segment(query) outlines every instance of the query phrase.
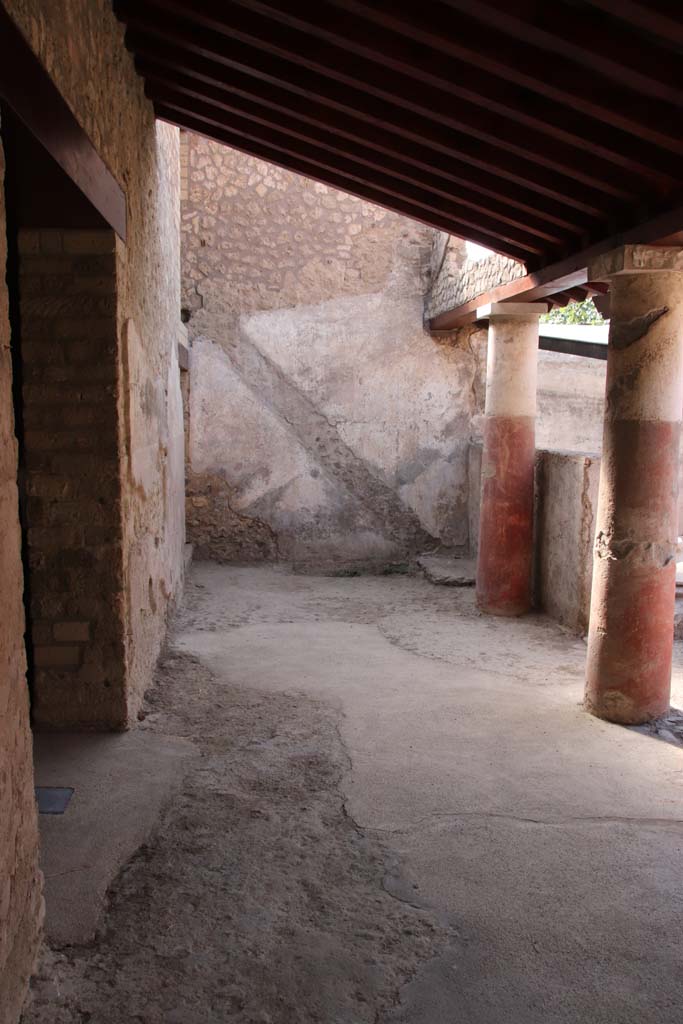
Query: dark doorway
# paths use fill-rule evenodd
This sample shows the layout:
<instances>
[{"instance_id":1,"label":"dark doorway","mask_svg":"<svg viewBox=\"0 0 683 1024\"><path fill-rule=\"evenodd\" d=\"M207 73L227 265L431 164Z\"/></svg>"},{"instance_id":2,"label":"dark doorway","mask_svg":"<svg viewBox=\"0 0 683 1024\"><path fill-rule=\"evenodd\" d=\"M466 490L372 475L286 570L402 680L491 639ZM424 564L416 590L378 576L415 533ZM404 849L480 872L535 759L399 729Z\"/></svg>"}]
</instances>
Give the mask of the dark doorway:
<instances>
[{"instance_id":1,"label":"dark doorway","mask_svg":"<svg viewBox=\"0 0 683 1024\"><path fill-rule=\"evenodd\" d=\"M123 619L119 395L119 358L117 320L116 236L111 228L52 158L8 109L2 108L2 138L7 167L5 187L8 228L8 260L14 407L19 450L19 486L25 582L26 642L34 725L47 728L110 729L125 726L125 641Z\"/></svg>"}]
</instances>

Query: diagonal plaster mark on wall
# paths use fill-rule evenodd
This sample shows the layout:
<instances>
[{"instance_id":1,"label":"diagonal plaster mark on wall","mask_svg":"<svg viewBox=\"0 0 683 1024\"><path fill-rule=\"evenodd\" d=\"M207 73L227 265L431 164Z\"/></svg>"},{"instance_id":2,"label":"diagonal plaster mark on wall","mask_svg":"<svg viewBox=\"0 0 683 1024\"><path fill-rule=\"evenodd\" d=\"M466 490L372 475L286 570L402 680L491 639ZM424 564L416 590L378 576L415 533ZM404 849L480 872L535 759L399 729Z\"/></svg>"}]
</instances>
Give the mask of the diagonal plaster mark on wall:
<instances>
[{"instance_id":1,"label":"diagonal plaster mark on wall","mask_svg":"<svg viewBox=\"0 0 683 1024\"><path fill-rule=\"evenodd\" d=\"M336 427L286 375L279 367L242 334L238 343L226 350L232 366L255 396L286 423L304 449L311 453L331 477L344 486L351 495L363 505L378 522L384 533L389 532L412 548L416 549L437 541L423 527L416 513L402 501L398 493L382 480L368 463L357 455L342 439Z\"/></svg>"}]
</instances>

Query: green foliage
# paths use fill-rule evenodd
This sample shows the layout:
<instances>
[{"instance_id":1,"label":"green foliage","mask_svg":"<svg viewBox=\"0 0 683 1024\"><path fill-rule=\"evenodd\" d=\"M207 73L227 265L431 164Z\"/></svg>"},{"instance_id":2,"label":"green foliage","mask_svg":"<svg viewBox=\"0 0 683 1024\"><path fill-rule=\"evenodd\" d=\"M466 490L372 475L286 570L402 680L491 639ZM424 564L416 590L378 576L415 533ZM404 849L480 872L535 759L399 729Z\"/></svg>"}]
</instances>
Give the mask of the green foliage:
<instances>
[{"instance_id":1,"label":"green foliage","mask_svg":"<svg viewBox=\"0 0 683 1024\"><path fill-rule=\"evenodd\" d=\"M600 324L605 322L593 303L592 298L588 298L582 302L570 302L566 307L557 307L541 317L541 322L564 324Z\"/></svg>"}]
</instances>

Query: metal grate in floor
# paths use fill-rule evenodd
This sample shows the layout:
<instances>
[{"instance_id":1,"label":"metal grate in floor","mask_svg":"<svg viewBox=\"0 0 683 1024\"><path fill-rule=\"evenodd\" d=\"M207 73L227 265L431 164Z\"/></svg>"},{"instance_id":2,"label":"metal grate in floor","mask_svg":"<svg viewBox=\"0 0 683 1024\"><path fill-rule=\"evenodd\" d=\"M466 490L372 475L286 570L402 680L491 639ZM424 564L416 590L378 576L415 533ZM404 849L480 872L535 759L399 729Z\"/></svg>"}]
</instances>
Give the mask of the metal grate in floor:
<instances>
[{"instance_id":1,"label":"metal grate in floor","mask_svg":"<svg viewBox=\"0 0 683 1024\"><path fill-rule=\"evenodd\" d=\"M45 787L39 786L35 788L35 795L39 814L47 814L60 815L65 813L75 789L69 787Z\"/></svg>"}]
</instances>

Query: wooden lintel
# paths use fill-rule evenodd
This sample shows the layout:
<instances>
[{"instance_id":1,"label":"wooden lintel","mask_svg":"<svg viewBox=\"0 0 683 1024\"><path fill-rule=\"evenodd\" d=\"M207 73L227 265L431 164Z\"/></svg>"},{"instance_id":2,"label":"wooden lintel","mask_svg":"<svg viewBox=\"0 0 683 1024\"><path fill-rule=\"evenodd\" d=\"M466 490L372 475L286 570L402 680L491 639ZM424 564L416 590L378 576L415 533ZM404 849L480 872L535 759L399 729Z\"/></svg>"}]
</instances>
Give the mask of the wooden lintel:
<instances>
[{"instance_id":1,"label":"wooden lintel","mask_svg":"<svg viewBox=\"0 0 683 1024\"><path fill-rule=\"evenodd\" d=\"M607 345L598 343L566 338L553 338L541 335L539 339L539 349L562 354L567 354L602 360L607 360Z\"/></svg>"},{"instance_id":2,"label":"wooden lintel","mask_svg":"<svg viewBox=\"0 0 683 1024\"><path fill-rule=\"evenodd\" d=\"M0 96L122 240L126 240L126 195L102 159L59 91L0 0Z\"/></svg>"}]
</instances>

